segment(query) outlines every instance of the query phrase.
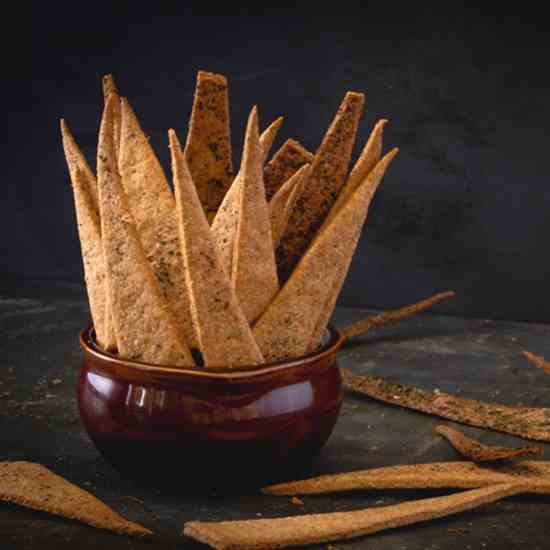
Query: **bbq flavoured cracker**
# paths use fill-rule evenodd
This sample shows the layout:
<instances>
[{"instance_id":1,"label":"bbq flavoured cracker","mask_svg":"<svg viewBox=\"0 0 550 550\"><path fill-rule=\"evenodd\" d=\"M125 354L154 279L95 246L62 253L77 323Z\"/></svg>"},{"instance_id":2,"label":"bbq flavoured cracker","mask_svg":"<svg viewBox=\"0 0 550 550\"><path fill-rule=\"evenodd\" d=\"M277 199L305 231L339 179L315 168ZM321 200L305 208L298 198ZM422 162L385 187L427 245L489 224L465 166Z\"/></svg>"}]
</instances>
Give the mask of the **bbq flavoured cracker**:
<instances>
[{"instance_id":1,"label":"bbq flavoured cracker","mask_svg":"<svg viewBox=\"0 0 550 550\"><path fill-rule=\"evenodd\" d=\"M527 351L523 351L523 356L533 365L541 369L550 375L550 362L548 362L542 357L534 354Z\"/></svg>"}]
</instances>

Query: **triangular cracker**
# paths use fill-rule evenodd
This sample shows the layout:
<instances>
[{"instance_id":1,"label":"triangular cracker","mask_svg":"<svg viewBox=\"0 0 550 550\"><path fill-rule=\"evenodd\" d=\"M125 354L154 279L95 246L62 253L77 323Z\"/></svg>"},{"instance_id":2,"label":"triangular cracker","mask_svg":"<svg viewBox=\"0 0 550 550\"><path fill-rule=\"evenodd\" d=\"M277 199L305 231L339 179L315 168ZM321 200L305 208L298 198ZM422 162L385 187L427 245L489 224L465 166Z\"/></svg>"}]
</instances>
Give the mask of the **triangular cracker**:
<instances>
[{"instance_id":1,"label":"triangular cracker","mask_svg":"<svg viewBox=\"0 0 550 550\"><path fill-rule=\"evenodd\" d=\"M197 342L190 312L189 298L186 289L184 267L179 244L177 223L174 198L162 168L128 101L124 97L121 101L122 115L122 129L119 165L122 181L146 256L151 265L159 286L175 319L179 338L190 347L196 347Z\"/></svg>"},{"instance_id":2,"label":"triangular cracker","mask_svg":"<svg viewBox=\"0 0 550 550\"><path fill-rule=\"evenodd\" d=\"M257 110L255 106L249 116L243 150L242 171L242 189L240 195L239 217L233 257L231 279L241 307L248 321L252 324L265 309L279 288L269 213L263 182L263 171L259 137Z\"/></svg>"},{"instance_id":3,"label":"triangular cracker","mask_svg":"<svg viewBox=\"0 0 550 550\"><path fill-rule=\"evenodd\" d=\"M253 328L253 333L262 353L267 361L276 361L291 357L299 357L307 352L320 315L332 293L338 293L340 289L342 271L348 269L363 226L371 199L387 167L398 150L394 149L381 160L328 224L323 227L306 252L292 275Z\"/></svg>"},{"instance_id":4,"label":"triangular cracker","mask_svg":"<svg viewBox=\"0 0 550 550\"><path fill-rule=\"evenodd\" d=\"M178 140L174 131L170 130L169 135L172 158L172 167L180 236L192 311L205 366L210 368L247 366L263 363L263 358L253 337L248 323L239 305L235 292L218 256L218 252Z\"/></svg>"},{"instance_id":5,"label":"triangular cracker","mask_svg":"<svg viewBox=\"0 0 550 550\"><path fill-rule=\"evenodd\" d=\"M112 93L116 99L113 104L114 112L114 120L113 124L114 132L115 153L118 159L120 147L121 131L121 109L119 92L113 77L110 73L103 77L102 82L104 101L105 104Z\"/></svg>"},{"instance_id":6,"label":"triangular cracker","mask_svg":"<svg viewBox=\"0 0 550 550\"><path fill-rule=\"evenodd\" d=\"M212 220L231 184L233 177L228 90L227 80L224 76L203 71L198 71L194 99L185 149L185 156L200 199L209 221Z\"/></svg>"},{"instance_id":7,"label":"triangular cracker","mask_svg":"<svg viewBox=\"0 0 550 550\"><path fill-rule=\"evenodd\" d=\"M285 230L295 205L298 199L301 195L311 171L311 166L308 163L299 169L288 181L284 183L273 197L269 203L270 215L274 248L276 249Z\"/></svg>"},{"instance_id":8,"label":"triangular cracker","mask_svg":"<svg viewBox=\"0 0 550 550\"><path fill-rule=\"evenodd\" d=\"M29 508L35 510L52 514L81 522L100 529L105 529L121 534L141 537L153 534L149 529L125 519L91 494L73 484L39 464L23 461L0 462L0 500Z\"/></svg>"},{"instance_id":9,"label":"triangular cracker","mask_svg":"<svg viewBox=\"0 0 550 550\"><path fill-rule=\"evenodd\" d=\"M242 187L242 171L240 170L232 184L217 212L211 227L214 238L220 254L220 258L226 272L230 275L232 270L232 265L234 245L237 228L239 213L240 194ZM260 135L260 143L262 159L262 166L267 157L277 133L283 121L283 117L279 117Z\"/></svg>"},{"instance_id":10,"label":"triangular cracker","mask_svg":"<svg viewBox=\"0 0 550 550\"><path fill-rule=\"evenodd\" d=\"M107 273L107 284L111 303L118 350L121 357L150 363L191 367L194 363L188 348L178 335L174 319L162 294L144 252L128 203L128 199L122 187L115 158L113 122L114 114L113 105L114 97L110 96L105 107L100 129L97 166L102 241Z\"/></svg>"},{"instance_id":11,"label":"triangular cracker","mask_svg":"<svg viewBox=\"0 0 550 550\"><path fill-rule=\"evenodd\" d=\"M267 200L270 201L285 182L299 169L304 165L313 161L314 155L305 148L297 141L293 139L288 139L274 155L272 159L266 164L264 172L264 182Z\"/></svg>"},{"instance_id":12,"label":"triangular cracker","mask_svg":"<svg viewBox=\"0 0 550 550\"><path fill-rule=\"evenodd\" d=\"M311 175L291 217L282 240L277 251L277 262L281 281L287 280L325 219L334 203L337 195L345 181L356 134L358 123L363 111L364 95L359 93L347 92L313 160Z\"/></svg>"}]
</instances>

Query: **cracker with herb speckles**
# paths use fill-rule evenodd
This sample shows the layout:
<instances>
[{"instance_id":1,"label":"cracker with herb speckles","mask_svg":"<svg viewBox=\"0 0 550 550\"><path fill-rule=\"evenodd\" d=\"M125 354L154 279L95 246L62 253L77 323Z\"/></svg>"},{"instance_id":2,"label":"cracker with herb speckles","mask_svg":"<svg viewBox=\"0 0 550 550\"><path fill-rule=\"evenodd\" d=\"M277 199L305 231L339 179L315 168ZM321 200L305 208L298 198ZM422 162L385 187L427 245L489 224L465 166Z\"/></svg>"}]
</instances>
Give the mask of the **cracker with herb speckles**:
<instances>
[{"instance_id":1,"label":"cracker with herb speckles","mask_svg":"<svg viewBox=\"0 0 550 550\"><path fill-rule=\"evenodd\" d=\"M211 229L219 251L222 264L227 274L231 276L234 246L237 229L239 214L240 195L242 188L242 167L241 167L215 216ZM262 153L262 167L265 162L278 131L283 121L283 117L279 117L260 135L260 145Z\"/></svg>"},{"instance_id":2,"label":"cracker with herb speckles","mask_svg":"<svg viewBox=\"0 0 550 550\"><path fill-rule=\"evenodd\" d=\"M359 121L363 111L364 95L348 91L312 162L312 170L304 191L298 200L291 216L284 235L277 250L277 262L281 282L288 279L325 219L336 200L337 195L345 181Z\"/></svg>"},{"instance_id":3,"label":"cracker with herb speckles","mask_svg":"<svg viewBox=\"0 0 550 550\"><path fill-rule=\"evenodd\" d=\"M248 119L242 158L242 188L240 193L239 214L233 257L231 279L242 310L249 323L253 323L261 314L277 292L279 287L269 212L263 181L263 171L259 135L257 110L254 106Z\"/></svg>"},{"instance_id":4,"label":"cracker with herb speckles","mask_svg":"<svg viewBox=\"0 0 550 550\"><path fill-rule=\"evenodd\" d=\"M301 515L281 518L215 522L187 522L184 527L184 534L194 538L219 550L263 550L322 543L355 538L390 529L456 514L495 502L509 496L524 493L524 486L520 484L501 484L450 495L423 499L396 504L351 511Z\"/></svg>"},{"instance_id":5,"label":"cracker with herb speckles","mask_svg":"<svg viewBox=\"0 0 550 550\"><path fill-rule=\"evenodd\" d=\"M185 156L200 199L209 221L212 220L231 184L233 176L228 89L227 81L224 76L203 71L198 71L194 99L185 149Z\"/></svg>"},{"instance_id":6,"label":"cracker with herb speckles","mask_svg":"<svg viewBox=\"0 0 550 550\"><path fill-rule=\"evenodd\" d=\"M281 186L269 203L269 207L274 248L276 249L285 230L295 205L303 191L306 183L311 171L311 165L305 164Z\"/></svg>"},{"instance_id":7,"label":"cracker with herb speckles","mask_svg":"<svg viewBox=\"0 0 550 550\"><path fill-rule=\"evenodd\" d=\"M262 488L262 493L281 496L322 494L352 491L430 489L470 489L505 483L523 483L526 487L526 493L550 494L550 461L524 461L513 463L500 463L480 466L471 462L462 461L458 462L443 462L392 466L325 475L303 480L286 482Z\"/></svg>"},{"instance_id":8,"label":"cracker with herb speckles","mask_svg":"<svg viewBox=\"0 0 550 550\"><path fill-rule=\"evenodd\" d=\"M172 167L180 238L186 270L186 277L191 303L191 309L194 319L205 367L238 367L242 365L255 365L263 362L263 357L253 337L248 323L240 307L229 277L223 269L215 243L175 132L171 129L169 136L172 159Z\"/></svg>"},{"instance_id":9,"label":"cracker with herb speckles","mask_svg":"<svg viewBox=\"0 0 550 550\"><path fill-rule=\"evenodd\" d=\"M308 351L319 317L324 311L325 306L333 292L338 294L342 282L341 273L348 269L366 217L371 199L387 167L398 150L394 149L384 157L331 220L323 227L306 252L292 275L253 328L253 333L262 353L268 362L303 356Z\"/></svg>"},{"instance_id":10,"label":"cracker with herb speckles","mask_svg":"<svg viewBox=\"0 0 550 550\"><path fill-rule=\"evenodd\" d=\"M119 155L121 135L121 109L119 92L113 77L110 73L102 77L102 85L104 100L105 104L110 96L110 95L114 95L113 110L114 108L114 118L113 127L114 135L115 153L118 160Z\"/></svg>"},{"instance_id":11,"label":"cracker with herb speckles","mask_svg":"<svg viewBox=\"0 0 550 550\"><path fill-rule=\"evenodd\" d=\"M293 139L288 139L274 155L265 167L264 174L264 181L267 200L271 201L282 185L304 165L309 164L313 161L314 155L310 152L297 141Z\"/></svg>"},{"instance_id":12,"label":"cracker with herb speckles","mask_svg":"<svg viewBox=\"0 0 550 550\"><path fill-rule=\"evenodd\" d=\"M197 343L191 315L185 280L185 271L178 236L178 229L174 198L162 168L128 101L124 97L121 102L122 112L122 129L119 165L123 187L127 195L131 212L136 222L138 233L147 258L152 268L161 291L175 319L178 336L181 342L190 347L196 347Z\"/></svg>"},{"instance_id":13,"label":"cracker with herb speckles","mask_svg":"<svg viewBox=\"0 0 550 550\"><path fill-rule=\"evenodd\" d=\"M347 389L380 401L444 418L468 425L485 428L521 437L527 439L550 442L550 408L537 408L521 406L511 406L468 399L441 392L434 392L399 383L370 375L356 375L346 369L341 369L344 384Z\"/></svg>"},{"instance_id":14,"label":"cracker with herb speckles","mask_svg":"<svg viewBox=\"0 0 550 550\"><path fill-rule=\"evenodd\" d=\"M114 118L113 103L115 99L112 95L108 98L103 115L100 130L97 165L102 242L106 266L107 282L119 355L123 358L156 364L192 367L194 363L189 350L178 334L174 318L160 290L150 265L145 255L128 203L128 199L123 189L116 161L113 124Z\"/></svg>"},{"instance_id":15,"label":"cracker with herb speckles","mask_svg":"<svg viewBox=\"0 0 550 550\"><path fill-rule=\"evenodd\" d=\"M99 529L105 529L120 534L140 537L153 535L149 529L125 519L91 494L73 484L39 464L23 461L0 462L0 501L11 503L42 512L46 512L72 520L76 520Z\"/></svg>"}]
</instances>

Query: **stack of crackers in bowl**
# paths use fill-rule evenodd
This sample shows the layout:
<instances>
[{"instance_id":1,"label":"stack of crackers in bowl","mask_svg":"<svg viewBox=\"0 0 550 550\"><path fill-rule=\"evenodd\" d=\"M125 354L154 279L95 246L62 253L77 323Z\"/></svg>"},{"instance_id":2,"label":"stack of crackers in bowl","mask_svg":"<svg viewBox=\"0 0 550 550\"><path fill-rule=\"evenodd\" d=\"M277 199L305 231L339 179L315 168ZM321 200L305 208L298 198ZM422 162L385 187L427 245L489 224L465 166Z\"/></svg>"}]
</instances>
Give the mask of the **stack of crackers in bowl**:
<instances>
[{"instance_id":1,"label":"stack of crackers in bowl","mask_svg":"<svg viewBox=\"0 0 550 550\"><path fill-rule=\"evenodd\" d=\"M364 104L364 94L347 92L317 151L312 153L290 138L270 157L271 148L283 121L280 117L261 131L257 107L252 108L247 122L239 170L233 169L227 80L223 76L200 71L198 75L187 139L182 145L174 129L167 132L171 156L171 178L166 175L127 98L120 97L111 75L104 77L104 105L97 150L97 173L93 172L65 122L61 121L62 137L72 185L89 302L98 347L129 360L188 369L242 369L296 359L318 350L349 268L373 196L397 150L382 154L383 119L376 124L351 171L350 160Z\"/></svg>"}]
</instances>

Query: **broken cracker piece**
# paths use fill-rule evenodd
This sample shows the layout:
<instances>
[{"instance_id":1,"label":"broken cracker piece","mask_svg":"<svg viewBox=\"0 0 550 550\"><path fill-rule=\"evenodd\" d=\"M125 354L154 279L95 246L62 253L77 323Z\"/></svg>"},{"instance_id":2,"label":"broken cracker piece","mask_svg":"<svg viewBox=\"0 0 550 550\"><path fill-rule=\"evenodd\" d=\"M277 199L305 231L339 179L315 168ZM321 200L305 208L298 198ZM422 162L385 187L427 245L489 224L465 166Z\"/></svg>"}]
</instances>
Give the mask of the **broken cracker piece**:
<instances>
[{"instance_id":1,"label":"broken cracker piece","mask_svg":"<svg viewBox=\"0 0 550 550\"><path fill-rule=\"evenodd\" d=\"M536 408L521 406L511 406L468 399L441 392L434 392L386 380L382 378L369 375L356 375L346 369L340 369L345 387L350 390L383 402L402 407L419 411L471 426L491 429L496 431L518 436L527 439L550 442L550 408Z\"/></svg>"},{"instance_id":2,"label":"broken cracker piece","mask_svg":"<svg viewBox=\"0 0 550 550\"><path fill-rule=\"evenodd\" d=\"M128 203L128 199L122 187L115 156L113 124L114 120L113 95L107 101L102 118L99 138L97 168L102 241L107 277L107 283L119 355L124 358L162 365L193 367L194 363L189 350L179 337L174 318L161 292L144 252Z\"/></svg>"},{"instance_id":3,"label":"broken cracker piece","mask_svg":"<svg viewBox=\"0 0 550 550\"><path fill-rule=\"evenodd\" d=\"M397 149L388 153L368 176L333 219L323 227L301 260L293 274L257 322L253 328L254 336L266 360L275 361L304 355L308 350L320 316L324 311L325 305L333 294L337 295L349 266L368 212L370 201Z\"/></svg>"},{"instance_id":4,"label":"broken cracker piece","mask_svg":"<svg viewBox=\"0 0 550 550\"><path fill-rule=\"evenodd\" d=\"M227 274L231 275L235 239L236 235L239 215L240 199L240 195L243 181L242 176L242 166L231 186L218 210L212 223L211 228L217 246L220 254L220 258ZM279 117L261 134L260 139L261 156L263 165L278 131L283 121L283 117Z\"/></svg>"},{"instance_id":5,"label":"broken cracker piece","mask_svg":"<svg viewBox=\"0 0 550 550\"><path fill-rule=\"evenodd\" d=\"M487 462L503 460L509 460L513 458L524 456L539 456L543 454L543 448L534 446L527 446L515 448L509 448L485 445L467 436L458 430L446 425L440 425L436 427L436 432L446 438L453 447L463 456L475 462Z\"/></svg>"},{"instance_id":6,"label":"broken cracker piece","mask_svg":"<svg viewBox=\"0 0 550 550\"><path fill-rule=\"evenodd\" d=\"M203 71L198 71L195 92L185 150L185 156L190 172L209 222L212 220L231 184L233 176L228 89L227 81L224 76Z\"/></svg>"},{"instance_id":7,"label":"broken cracker piece","mask_svg":"<svg viewBox=\"0 0 550 550\"><path fill-rule=\"evenodd\" d=\"M443 517L473 509L524 492L524 486L520 484L502 484L445 496L416 500L388 506L376 507L353 511L303 515L282 518L216 522L187 522L184 527L184 534L219 550L261 550L322 543L359 537L385 530Z\"/></svg>"},{"instance_id":8,"label":"broken cracker piece","mask_svg":"<svg viewBox=\"0 0 550 550\"><path fill-rule=\"evenodd\" d=\"M286 482L269 486L262 489L263 494L284 496L324 494L353 491L425 489L471 489L505 483L524 483L527 493L550 494L550 461L527 461L487 465L478 465L471 462L443 462L392 466L325 475L303 480Z\"/></svg>"},{"instance_id":9,"label":"broken cracker piece","mask_svg":"<svg viewBox=\"0 0 550 550\"><path fill-rule=\"evenodd\" d=\"M154 273L159 287L175 320L178 337L182 345L196 348L198 344L192 322L185 280L185 271L179 241L174 198L163 170L127 99L123 97L121 101L122 117L122 128L119 164L121 179L143 248Z\"/></svg>"},{"instance_id":10,"label":"broken cracker piece","mask_svg":"<svg viewBox=\"0 0 550 550\"><path fill-rule=\"evenodd\" d=\"M105 104L111 95L113 95L115 99L113 103L114 115L113 127L114 135L115 153L118 160L119 155L121 135L121 109L119 92L113 77L112 74L103 75L102 83L104 102Z\"/></svg>"},{"instance_id":11,"label":"broken cracker piece","mask_svg":"<svg viewBox=\"0 0 550 550\"><path fill-rule=\"evenodd\" d=\"M243 149L242 172L242 188L240 194L239 215L233 255L231 280L243 312L249 323L253 323L265 309L279 289L269 211L263 181L261 150L259 139L258 116L255 106L249 116Z\"/></svg>"},{"instance_id":12,"label":"broken cracker piece","mask_svg":"<svg viewBox=\"0 0 550 550\"><path fill-rule=\"evenodd\" d=\"M235 292L219 258L217 249L178 140L174 131L170 130L169 135L179 231L192 312L205 367L238 367L242 365L255 365L263 362L263 357L253 337L248 323L239 305Z\"/></svg>"},{"instance_id":13,"label":"broken cracker piece","mask_svg":"<svg viewBox=\"0 0 550 550\"><path fill-rule=\"evenodd\" d=\"M109 530L119 534L141 537L153 535L150 530L140 525L125 519L91 494L73 484L39 464L22 461L14 462L0 462L0 500L29 508L35 510L52 514L81 522L97 528Z\"/></svg>"},{"instance_id":14,"label":"broken cracker piece","mask_svg":"<svg viewBox=\"0 0 550 550\"><path fill-rule=\"evenodd\" d=\"M523 351L522 353L525 358L533 365L541 369L550 375L550 362L546 361L544 357L538 356L532 353L527 351Z\"/></svg>"},{"instance_id":15,"label":"broken cracker piece","mask_svg":"<svg viewBox=\"0 0 550 550\"><path fill-rule=\"evenodd\" d=\"M357 130L359 120L362 114L365 97L362 93L347 92L312 162L312 170L304 191L297 202L277 251L277 262L280 278L282 282L287 280L317 233L335 202L337 196L345 181Z\"/></svg>"},{"instance_id":16,"label":"broken cracker piece","mask_svg":"<svg viewBox=\"0 0 550 550\"><path fill-rule=\"evenodd\" d=\"M266 164L264 171L264 181L267 200L271 201L282 185L304 165L309 164L313 161L314 155L310 152L297 141L293 139L288 139L274 155L272 159Z\"/></svg>"}]
</instances>

